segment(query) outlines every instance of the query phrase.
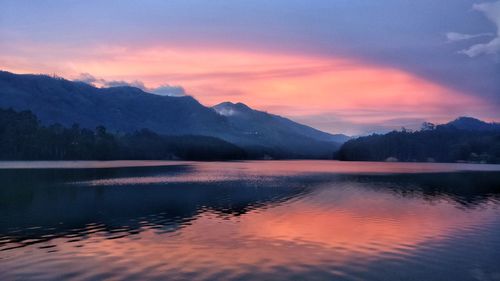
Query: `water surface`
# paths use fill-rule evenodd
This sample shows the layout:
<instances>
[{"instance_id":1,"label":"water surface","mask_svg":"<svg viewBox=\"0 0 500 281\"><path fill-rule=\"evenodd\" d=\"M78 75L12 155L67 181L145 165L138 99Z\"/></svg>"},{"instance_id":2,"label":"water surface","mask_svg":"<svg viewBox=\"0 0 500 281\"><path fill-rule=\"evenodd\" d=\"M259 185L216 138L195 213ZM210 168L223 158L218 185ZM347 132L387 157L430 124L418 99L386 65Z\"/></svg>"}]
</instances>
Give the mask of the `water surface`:
<instances>
[{"instance_id":1,"label":"water surface","mask_svg":"<svg viewBox=\"0 0 500 281\"><path fill-rule=\"evenodd\" d=\"M500 166L491 165L346 162L324 161L176 162L146 161L122 161L102 162L0 162L0 280L320 280L500 280Z\"/></svg>"}]
</instances>

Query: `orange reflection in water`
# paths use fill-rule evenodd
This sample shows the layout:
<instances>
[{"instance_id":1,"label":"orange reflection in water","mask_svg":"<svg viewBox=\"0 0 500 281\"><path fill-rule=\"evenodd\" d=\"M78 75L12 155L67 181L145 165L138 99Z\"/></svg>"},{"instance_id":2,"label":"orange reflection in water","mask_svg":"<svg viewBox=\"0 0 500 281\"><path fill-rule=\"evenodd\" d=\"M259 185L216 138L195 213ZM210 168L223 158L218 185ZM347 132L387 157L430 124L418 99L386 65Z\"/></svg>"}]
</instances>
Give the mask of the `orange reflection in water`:
<instances>
[{"instance_id":1,"label":"orange reflection in water","mask_svg":"<svg viewBox=\"0 0 500 281\"><path fill-rule=\"evenodd\" d=\"M420 198L402 198L388 192L372 191L355 183L345 183L338 186L323 186L305 197L251 211L239 216L235 216L209 211L199 214L196 218L170 233L159 233L155 230L147 230L135 236L128 236L118 239L107 240L100 234L92 234L80 249L69 243L59 243L59 250L71 258L84 258L83 264L93 267L93 272L109 271L111 267L120 265L125 268L122 274L133 274L135 270L149 268L152 274L170 272L195 272L209 275L226 270L235 274L247 273L258 268L259 272L271 272L277 268L284 267L298 271L303 270L302 266L323 265L361 266L373 260L394 257L400 259L409 258L417 251L429 246L438 247L450 237L455 237L476 229L495 217L490 209L462 211L444 199L429 203Z\"/></svg>"}]
</instances>

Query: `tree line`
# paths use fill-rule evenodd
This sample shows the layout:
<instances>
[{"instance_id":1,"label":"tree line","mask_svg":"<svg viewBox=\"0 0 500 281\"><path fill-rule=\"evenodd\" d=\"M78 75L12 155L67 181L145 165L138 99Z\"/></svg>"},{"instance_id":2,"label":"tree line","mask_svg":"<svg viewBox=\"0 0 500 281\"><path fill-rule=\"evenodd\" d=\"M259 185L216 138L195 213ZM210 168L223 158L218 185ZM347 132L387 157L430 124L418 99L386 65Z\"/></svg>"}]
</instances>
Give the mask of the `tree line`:
<instances>
[{"instance_id":1,"label":"tree line","mask_svg":"<svg viewBox=\"0 0 500 281\"><path fill-rule=\"evenodd\" d=\"M121 134L108 132L104 126L99 126L93 130L80 127L77 123L69 128L58 124L44 126L32 112L28 111L17 112L11 109L0 109L0 160L118 160L122 159L139 160L170 160L174 159L195 160L219 160L242 159L246 158L246 152L237 146L217 138L212 137L188 135L184 136L166 136L157 134L147 129L143 129L133 133Z\"/></svg>"},{"instance_id":2,"label":"tree line","mask_svg":"<svg viewBox=\"0 0 500 281\"><path fill-rule=\"evenodd\" d=\"M337 153L338 160L355 161L401 161L408 162L412 161L425 162L466 162L489 163L500 163L500 131L468 130L458 129L453 126L441 125L435 126L429 123L424 123L422 129L414 132L404 129L400 131L393 131L384 135L376 134L355 139L349 141L344 144Z\"/></svg>"}]
</instances>

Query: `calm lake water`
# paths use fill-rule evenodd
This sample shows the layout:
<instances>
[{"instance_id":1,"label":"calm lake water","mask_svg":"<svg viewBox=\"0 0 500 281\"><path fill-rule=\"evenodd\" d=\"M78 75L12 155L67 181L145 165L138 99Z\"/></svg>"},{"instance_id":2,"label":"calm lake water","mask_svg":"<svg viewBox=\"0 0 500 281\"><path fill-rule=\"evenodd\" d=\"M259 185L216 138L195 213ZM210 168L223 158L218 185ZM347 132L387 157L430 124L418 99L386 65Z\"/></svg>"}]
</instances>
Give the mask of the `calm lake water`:
<instances>
[{"instance_id":1,"label":"calm lake water","mask_svg":"<svg viewBox=\"0 0 500 281\"><path fill-rule=\"evenodd\" d=\"M0 162L0 280L481 280L500 280L500 166L489 165L393 163L365 163L326 161L204 162L115 161L108 162Z\"/></svg>"}]
</instances>

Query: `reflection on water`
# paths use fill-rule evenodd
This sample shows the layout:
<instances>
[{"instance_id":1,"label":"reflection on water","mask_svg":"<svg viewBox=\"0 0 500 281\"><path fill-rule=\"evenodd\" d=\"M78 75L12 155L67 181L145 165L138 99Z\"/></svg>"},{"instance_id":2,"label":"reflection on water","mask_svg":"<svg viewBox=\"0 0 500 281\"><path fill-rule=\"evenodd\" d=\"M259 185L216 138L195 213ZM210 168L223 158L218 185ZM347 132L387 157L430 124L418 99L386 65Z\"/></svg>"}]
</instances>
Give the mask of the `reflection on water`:
<instances>
[{"instance_id":1,"label":"reflection on water","mask_svg":"<svg viewBox=\"0 0 500 281\"><path fill-rule=\"evenodd\" d=\"M0 175L0 280L47 280L62 279L85 280L432 280L500 280L500 167L489 165L373 163L343 163L330 161L244 162L207 163L179 162L90 162L28 163L29 169L19 163L4 163Z\"/></svg>"}]
</instances>

